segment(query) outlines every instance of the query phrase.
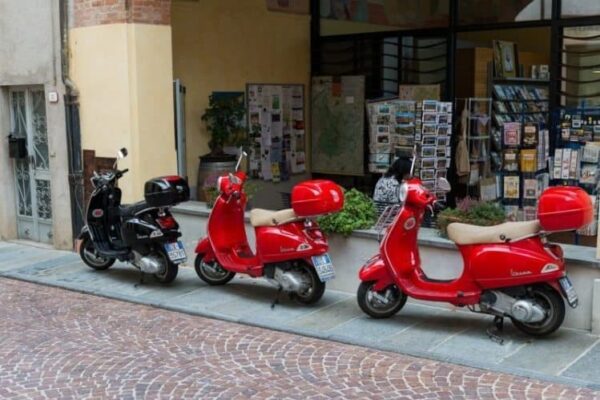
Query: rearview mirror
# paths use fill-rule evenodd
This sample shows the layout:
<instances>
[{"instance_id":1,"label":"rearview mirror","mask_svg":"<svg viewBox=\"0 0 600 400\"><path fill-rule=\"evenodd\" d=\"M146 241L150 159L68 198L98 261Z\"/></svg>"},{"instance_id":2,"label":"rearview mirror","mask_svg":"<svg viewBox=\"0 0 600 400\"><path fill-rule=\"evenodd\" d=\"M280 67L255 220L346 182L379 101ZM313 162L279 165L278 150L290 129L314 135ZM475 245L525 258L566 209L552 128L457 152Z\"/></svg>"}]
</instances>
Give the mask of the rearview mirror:
<instances>
[{"instance_id":1,"label":"rearview mirror","mask_svg":"<svg viewBox=\"0 0 600 400\"><path fill-rule=\"evenodd\" d=\"M121 159L125 158L128 154L128 152L126 148L121 148L118 152L117 154L117 158Z\"/></svg>"},{"instance_id":2,"label":"rearview mirror","mask_svg":"<svg viewBox=\"0 0 600 400\"><path fill-rule=\"evenodd\" d=\"M437 183L436 185L438 190L445 192L450 192L451 190L451 186L449 182L446 178L441 177L437 179Z\"/></svg>"}]
</instances>

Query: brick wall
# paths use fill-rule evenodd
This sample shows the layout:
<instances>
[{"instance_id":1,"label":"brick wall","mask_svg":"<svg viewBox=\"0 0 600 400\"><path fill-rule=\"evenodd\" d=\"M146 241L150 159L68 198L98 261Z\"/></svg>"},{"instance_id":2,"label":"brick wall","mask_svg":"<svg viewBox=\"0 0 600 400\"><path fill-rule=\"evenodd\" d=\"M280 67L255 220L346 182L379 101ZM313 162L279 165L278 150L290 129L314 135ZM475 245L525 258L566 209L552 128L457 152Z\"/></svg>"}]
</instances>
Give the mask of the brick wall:
<instances>
[{"instance_id":1,"label":"brick wall","mask_svg":"<svg viewBox=\"0 0 600 400\"><path fill-rule=\"evenodd\" d=\"M73 0L74 23L74 27L79 27L118 23L141 23L159 25L169 25L171 18L171 0Z\"/></svg>"}]
</instances>

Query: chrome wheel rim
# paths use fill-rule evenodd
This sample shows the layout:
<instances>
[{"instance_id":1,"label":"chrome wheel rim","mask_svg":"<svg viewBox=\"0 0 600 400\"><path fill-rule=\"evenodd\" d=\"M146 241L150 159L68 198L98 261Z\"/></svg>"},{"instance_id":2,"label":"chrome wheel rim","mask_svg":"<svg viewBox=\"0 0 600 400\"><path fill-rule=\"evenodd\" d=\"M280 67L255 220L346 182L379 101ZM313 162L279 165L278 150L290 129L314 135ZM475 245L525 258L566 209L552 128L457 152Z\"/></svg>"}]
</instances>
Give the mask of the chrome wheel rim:
<instances>
[{"instance_id":1,"label":"chrome wheel rim","mask_svg":"<svg viewBox=\"0 0 600 400\"><path fill-rule=\"evenodd\" d=\"M228 276L229 272L220 266L217 261L213 261L212 263L208 263L203 260L200 263L200 267L205 277L210 280L214 281L218 281L223 279Z\"/></svg>"},{"instance_id":2,"label":"chrome wheel rim","mask_svg":"<svg viewBox=\"0 0 600 400\"><path fill-rule=\"evenodd\" d=\"M395 308L401 300L401 296L397 288L393 285L387 287L384 291L378 292L374 291L372 285L369 289L366 294L366 304L373 312L378 313L385 313Z\"/></svg>"},{"instance_id":3,"label":"chrome wheel rim","mask_svg":"<svg viewBox=\"0 0 600 400\"><path fill-rule=\"evenodd\" d=\"M101 267L105 265L109 262L109 259L102 257L98 255L94 246L92 242L88 240L85 244L83 252L87 261L91 264L95 266Z\"/></svg>"}]
</instances>

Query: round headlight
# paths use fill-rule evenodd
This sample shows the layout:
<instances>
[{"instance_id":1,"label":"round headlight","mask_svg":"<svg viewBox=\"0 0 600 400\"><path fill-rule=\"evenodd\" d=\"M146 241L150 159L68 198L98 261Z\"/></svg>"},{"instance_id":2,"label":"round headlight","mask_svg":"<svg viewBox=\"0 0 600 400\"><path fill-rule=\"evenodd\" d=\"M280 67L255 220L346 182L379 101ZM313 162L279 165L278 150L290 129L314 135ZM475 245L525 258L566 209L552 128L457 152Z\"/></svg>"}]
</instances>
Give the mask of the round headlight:
<instances>
[{"instance_id":1,"label":"round headlight","mask_svg":"<svg viewBox=\"0 0 600 400\"><path fill-rule=\"evenodd\" d=\"M405 202L408 194L408 186L406 183L402 183L399 190L399 198L401 202Z\"/></svg>"}]
</instances>

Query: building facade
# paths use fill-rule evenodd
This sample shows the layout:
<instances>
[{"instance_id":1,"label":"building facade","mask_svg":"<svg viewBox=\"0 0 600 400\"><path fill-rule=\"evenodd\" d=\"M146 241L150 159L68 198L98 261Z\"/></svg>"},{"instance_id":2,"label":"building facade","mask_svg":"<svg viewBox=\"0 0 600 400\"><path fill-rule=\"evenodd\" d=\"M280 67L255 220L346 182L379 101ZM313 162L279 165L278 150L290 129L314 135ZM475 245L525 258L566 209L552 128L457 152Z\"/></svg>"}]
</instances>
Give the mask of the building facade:
<instances>
[{"instance_id":1,"label":"building facade","mask_svg":"<svg viewBox=\"0 0 600 400\"><path fill-rule=\"evenodd\" d=\"M0 134L2 141L0 148L0 184L4 192L0 204L0 236L3 240L22 239L50 244L57 248L67 249L72 247L71 201L68 178L69 170L64 97L65 87L62 74L61 39L61 10L59 0L38 0L19 2L2 0L0 4L0 93ZM21 146L25 151L20 154L9 154L9 135L14 146Z\"/></svg>"}]
</instances>

